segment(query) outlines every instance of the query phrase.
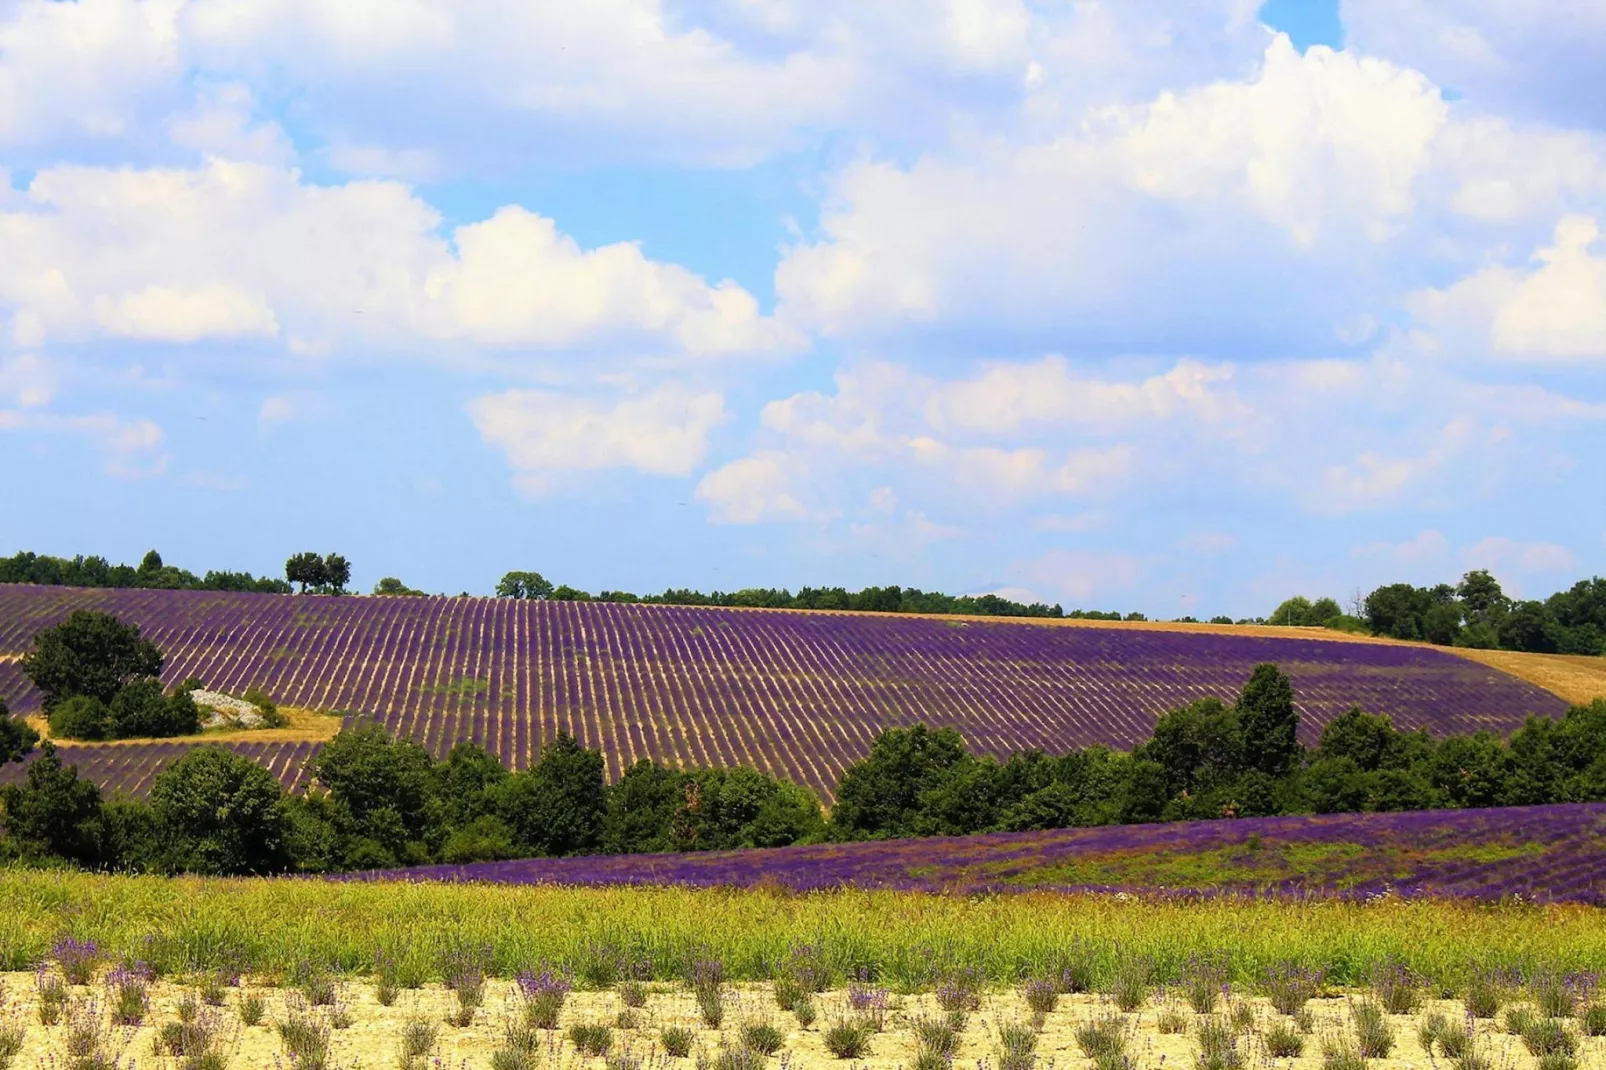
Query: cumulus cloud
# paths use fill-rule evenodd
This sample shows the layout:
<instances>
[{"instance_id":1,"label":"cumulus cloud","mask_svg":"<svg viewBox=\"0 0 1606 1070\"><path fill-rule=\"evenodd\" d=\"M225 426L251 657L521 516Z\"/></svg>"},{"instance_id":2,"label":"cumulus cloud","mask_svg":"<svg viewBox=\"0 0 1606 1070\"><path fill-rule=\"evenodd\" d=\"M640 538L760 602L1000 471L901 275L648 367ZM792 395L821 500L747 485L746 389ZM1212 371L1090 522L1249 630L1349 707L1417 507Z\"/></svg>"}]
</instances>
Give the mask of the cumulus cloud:
<instances>
[{"instance_id":1,"label":"cumulus cloud","mask_svg":"<svg viewBox=\"0 0 1606 1070\"><path fill-rule=\"evenodd\" d=\"M1076 325L1081 338L1118 346L1176 341L1179 330L1202 342L1223 325L1254 335L1269 320L1279 325L1311 320L1330 338L1332 325L1366 310L1344 274L1375 264L1412 214L1414 188L1433 160L1432 147L1449 114L1435 87L1414 72L1378 60L1317 48L1300 55L1278 36L1252 75L1088 113L1052 140L1017 144L1001 141L967 144L963 154L930 153L906 167L878 160L852 163L835 178L818 237L793 247L776 272L786 314L829 334L851 335L987 318L1014 332Z\"/></svg>"},{"instance_id":2,"label":"cumulus cloud","mask_svg":"<svg viewBox=\"0 0 1606 1070\"><path fill-rule=\"evenodd\" d=\"M795 521L815 518L818 514L803 503L803 493L797 486L807 473L801 460L778 451L766 450L727 463L710 472L701 479L695 491L696 499L708 504L710 521L720 524L753 524L772 521Z\"/></svg>"},{"instance_id":3,"label":"cumulus cloud","mask_svg":"<svg viewBox=\"0 0 1606 1070\"><path fill-rule=\"evenodd\" d=\"M118 170L64 166L39 172L28 186L28 206L0 213L0 241L11 253L0 265L0 307L9 306L41 336L81 338L99 334L180 342L229 337L282 337L293 353L328 353L355 344L382 350L419 352L438 343L554 350L586 349L672 357L784 351L804 344L800 336L761 313L751 295L730 281L711 285L680 266L652 261L629 242L584 250L546 218L515 206L444 235L438 213L403 184L381 180L318 187L283 167L214 159L195 169Z\"/></svg>"},{"instance_id":4,"label":"cumulus cloud","mask_svg":"<svg viewBox=\"0 0 1606 1070\"><path fill-rule=\"evenodd\" d=\"M1576 0L1526 0L1522 4L1497 0L1342 0L1341 9L1347 39L1355 46L1417 68L1442 85L1454 86L1479 107L1562 123L1606 127L1606 104L1599 93L1579 90L1606 65L1606 7Z\"/></svg>"},{"instance_id":5,"label":"cumulus cloud","mask_svg":"<svg viewBox=\"0 0 1606 1070\"><path fill-rule=\"evenodd\" d=\"M667 385L649 393L612 400L571 396L543 390L515 389L474 399L468 411L483 440L506 453L517 488L536 495L556 488L566 476L585 471L623 467L658 476L688 476L704 457L710 432L727 418L721 394L697 393L677 385Z\"/></svg>"},{"instance_id":6,"label":"cumulus cloud","mask_svg":"<svg viewBox=\"0 0 1606 1070\"><path fill-rule=\"evenodd\" d=\"M1503 537L1487 537L1467 549L1462 556L1467 567L1487 569L1498 574L1513 574L1524 576L1539 573L1565 573L1577 568L1578 562L1572 551L1558 544L1542 541L1522 542Z\"/></svg>"},{"instance_id":7,"label":"cumulus cloud","mask_svg":"<svg viewBox=\"0 0 1606 1070\"><path fill-rule=\"evenodd\" d=\"M1130 589L1144 574L1144 564L1138 557L1126 553L1068 549L1050 551L1036 558L1015 563L1011 569L1012 574L1021 578L1028 589L1046 591L1056 600L1080 602L1096 596L1102 597Z\"/></svg>"},{"instance_id":8,"label":"cumulus cloud","mask_svg":"<svg viewBox=\"0 0 1606 1070\"><path fill-rule=\"evenodd\" d=\"M1461 352L1481 353L1503 360L1538 362L1606 362L1606 249L1595 253L1601 237L1596 218L1576 214L1562 219L1555 227L1552 244L1533 253L1531 270L1494 264L1443 289L1429 289L1413 295L1410 304L1417 317Z\"/></svg>"}]
</instances>

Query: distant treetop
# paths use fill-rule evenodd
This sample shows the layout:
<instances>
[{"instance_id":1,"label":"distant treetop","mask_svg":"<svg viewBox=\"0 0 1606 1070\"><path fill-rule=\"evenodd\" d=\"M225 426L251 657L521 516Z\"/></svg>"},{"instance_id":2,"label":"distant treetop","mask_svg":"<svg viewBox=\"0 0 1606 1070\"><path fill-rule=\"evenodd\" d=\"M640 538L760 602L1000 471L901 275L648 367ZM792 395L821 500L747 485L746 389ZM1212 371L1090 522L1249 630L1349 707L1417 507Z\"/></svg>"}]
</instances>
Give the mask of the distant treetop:
<instances>
[{"instance_id":1,"label":"distant treetop","mask_svg":"<svg viewBox=\"0 0 1606 1070\"><path fill-rule=\"evenodd\" d=\"M249 572L209 571L200 579L189 571L165 564L158 551L150 550L137 568L125 564L111 565L105 557L80 555L69 559L21 551L8 558L0 558L0 583L20 583L97 588L138 588L243 591L265 593L291 593L290 584L267 577L254 577Z\"/></svg>"}]
</instances>

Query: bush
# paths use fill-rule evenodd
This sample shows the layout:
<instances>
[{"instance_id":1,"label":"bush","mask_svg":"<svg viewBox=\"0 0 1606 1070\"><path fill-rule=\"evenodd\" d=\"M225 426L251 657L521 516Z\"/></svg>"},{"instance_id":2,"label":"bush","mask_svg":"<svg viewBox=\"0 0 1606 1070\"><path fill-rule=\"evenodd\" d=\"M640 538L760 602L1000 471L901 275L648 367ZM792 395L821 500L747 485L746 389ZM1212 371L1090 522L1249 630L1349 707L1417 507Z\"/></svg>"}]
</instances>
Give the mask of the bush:
<instances>
[{"instance_id":1,"label":"bush","mask_svg":"<svg viewBox=\"0 0 1606 1070\"><path fill-rule=\"evenodd\" d=\"M5 701L0 698L0 766L13 761L20 761L37 744L39 737L37 731L21 717L12 717Z\"/></svg>"},{"instance_id":2,"label":"bush","mask_svg":"<svg viewBox=\"0 0 1606 1070\"><path fill-rule=\"evenodd\" d=\"M193 734L200 731L199 712L189 692L180 690L170 697L163 694L160 683L153 679L134 680L122 688L111 702L108 713L110 733L115 739L154 738Z\"/></svg>"},{"instance_id":3,"label":"bush","mask_svg":"<svg viewBox=\"0 0 1606 1070\"><path fill-rule=\"evenodd\" d=\"M78 695L61 701L49 714L49 723L52 735L57 738L95 741L107 738L111 730L108 710L105 704L95 697L84 695Z\"/></svg>"},{"instance_id":4,"label":"bush","mask_svg":"<svg viewBox=\"0 0 1606 1070\"><path fill-rule=\"evenodd\" d=\"M164 869L212 875L240 875L278 872L289 868L290 809L284 791L272 774L245 756L211 746L194 748L155 778L149 804L164 848Z\"/></svg>"}]
</instances>

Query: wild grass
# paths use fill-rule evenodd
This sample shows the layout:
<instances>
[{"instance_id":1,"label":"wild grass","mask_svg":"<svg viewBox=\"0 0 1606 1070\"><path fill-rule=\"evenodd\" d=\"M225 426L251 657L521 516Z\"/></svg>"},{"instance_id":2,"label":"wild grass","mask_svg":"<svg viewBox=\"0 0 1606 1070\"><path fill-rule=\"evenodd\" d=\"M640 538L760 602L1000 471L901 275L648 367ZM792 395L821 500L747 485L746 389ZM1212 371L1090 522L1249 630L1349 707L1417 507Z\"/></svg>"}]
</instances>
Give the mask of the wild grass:
<instances>
[{"instance_id":1,"label":"wild grass","mask_svg":"<svg viewBox=\"0 0 1606 1070\"><path fill-rule=\"evenodd\" d=\"M182 879L0 869L0 966L23 971L48 958L59 933L71 929L109 957L135 956L168 973L211 968L238 953L250 973L288 973L307 960L347 975L369 971L381 950L396 956L398 970L441 980L440 949L456 943L489 948L488 973L505 978L535 962L573 971L599 938L633 950L659 980L678 976L698 954L720 958L730 980L768 979L799 945L817 945L819 959L840 977L870 966L883 983L909 991L933 980L930 948L942 947L948 970L972 970L989 985L1009 984L1072 959L1085 966L1089 987L1105 985L1121 959L1146 958L1157 982L1173 981L1196 953L1218 955L1232 982L1253 985L1280 962L1325 969L1328 984L1366 985L1379 965L1400 964L1415 978L1460 988L1476 969L1606 972L1606 932L1596 908L1387 900L1372 903L1124 900L1031 893L989 897L950 897L882 891L849 891L807 894L674 888L573 888L405 883Z\"/></svg>"}]
</instances>

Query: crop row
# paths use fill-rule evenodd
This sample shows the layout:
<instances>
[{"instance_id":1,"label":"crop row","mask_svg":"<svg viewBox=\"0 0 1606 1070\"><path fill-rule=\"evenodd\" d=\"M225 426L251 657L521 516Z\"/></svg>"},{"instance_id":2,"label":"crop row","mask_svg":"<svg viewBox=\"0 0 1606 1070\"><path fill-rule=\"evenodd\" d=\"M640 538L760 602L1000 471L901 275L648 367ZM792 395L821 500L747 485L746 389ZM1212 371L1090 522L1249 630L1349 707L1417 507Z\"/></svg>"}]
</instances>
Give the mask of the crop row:
<instances>
[{"instance_id":1,"label":"crop row","mask_svg":"<svg viewBox=\"0 0 1606 1070\"><path fill-rule=\"evenodd\" d=\"M442 755L458 739L480 741L514 768L525 768L559 730L604 753L612 777L640 757L697 765L749 764L830 794L844 766L863 756L880 728L919 721L958 728L976 752L999 754L1038 746L1054 753L1099 742L1125 748L1145 738L1160 712L1209 694L1231 699L1257 662L1275 661L1293 678L1309 742L1323 721L1354 705L1392 715L1400 726L1444 733L1512 729L1527 715L1562 713L1561 699L1498 671L1426 648L1331 641L879 616L461 598L314 598L210 592L12 587L0 588L0 657L27 650L33 634L76 608L105 609L137 624L169 655L164 678L200 677L209 687L236 692L257 684L283 705L364 712ZM38 698L9 664L0 666L0 690L20 712L37 709Z\"/></svg>"},{"instance_id":2,"label":"crop row","mask_svg":"<svg viewBox=\"0 0 1606 1070\"><path fill-rule=\"evenodd\" d=\"M148 742L144 743L59 744L57 754L62 763L77 767L80 776L101 786L106 794L121 793L138 799L147 795L156 775L196 745L186 742ZM307 778L307 764L321 747L321 743L306 741L285 741L263 742L244 741L213 744L239 753L267 769L289 789L300 788ZM41 754L35 749L25 762L0 765L0 786L25 780L27 765Z\"/></svg>"}]
</instances>

